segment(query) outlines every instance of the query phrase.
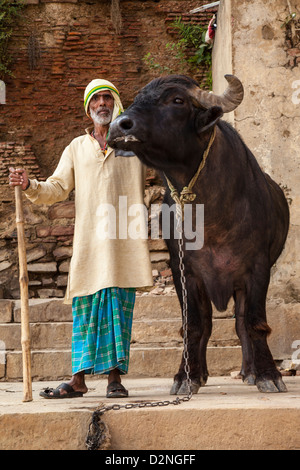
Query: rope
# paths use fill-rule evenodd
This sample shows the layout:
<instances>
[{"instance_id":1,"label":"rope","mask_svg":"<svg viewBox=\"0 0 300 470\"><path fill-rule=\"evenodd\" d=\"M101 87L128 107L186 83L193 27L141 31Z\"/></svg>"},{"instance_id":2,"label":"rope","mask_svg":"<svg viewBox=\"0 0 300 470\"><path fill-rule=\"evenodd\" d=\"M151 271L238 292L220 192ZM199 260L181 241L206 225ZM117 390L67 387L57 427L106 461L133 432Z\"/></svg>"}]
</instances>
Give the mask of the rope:
<instances>
[{"instance_id":1,"label":"rope","mask_svg":"<svg viewBox=\"0 0 300 470\"><path fill-rule=\"evenodd\" d=\"M184 204L186 203L195 201L196 195L193 191L193 188L198 178L206 163L207 158L211 147L214 141L216 134L216 125L214 128L207 147L204 153L200 164L195 174L188 185L182 188L180 195L177 190L165 174L164 175L166 179L170 192L171 196L177 205L181 207L183 214Z\"/></svg>"}]
</instances>

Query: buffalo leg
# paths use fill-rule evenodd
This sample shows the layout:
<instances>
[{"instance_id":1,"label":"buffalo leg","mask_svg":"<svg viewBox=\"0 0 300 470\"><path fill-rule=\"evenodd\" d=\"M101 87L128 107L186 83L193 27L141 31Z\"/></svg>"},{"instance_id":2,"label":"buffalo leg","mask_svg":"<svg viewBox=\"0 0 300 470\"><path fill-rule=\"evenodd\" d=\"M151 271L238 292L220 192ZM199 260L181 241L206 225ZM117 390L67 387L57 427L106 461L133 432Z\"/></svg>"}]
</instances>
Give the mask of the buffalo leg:
<instances>
[{"instance_id":1,"label":"buffalo leg","mask_svg":"<svg viewBox=\"0 0 300 470\"><path fill-rule=\"evenodd\" d=\"M191 383L191 389L193 393L197 393L200 387L206 384L208 373L206 359L206 354L207 344L211 334L212 326L212 309L211 304L203 287L199 282L187 276L187 301L188 299L187 336L188 342L187 346L189 362ZM178 372L174 378L174 383L170 392L172 394L188 394L188 386L186 378L185 365L185 359L183 354L181 363ZM178 276L174 276L174 281L180 302L182 308L182 296L180 279L178 283Z\"/></svg>"},{"instance_id":2,"label":"buffalo leg","mask_svg":"<svg viewBox=\"0 0 300 470\"><path fill-rule=\"evenodd\" d=\"M242 348L242 365L240 373L241 377L242 375L243 382L249 385L255 385L255 373L253 352L251 340L245 325L245 301L246 299L243 291L240 290L234 293L235 307L236 329L237 334L240 340Z\"/></svg>"},{"instance_id":3,"label":"buffalo leg","mask_svg":"<svg viewBox=\"0 0 300 470\"><path fill-rule=\"evenodd\" d=\"M264 392L284 392L287 390L280 373L277 369L271 353L267 343L267 337L271 330L267 324L266 313L266 297L269 281L269 274L263 275L263 270L262 265L252 280L251 285L248 285L247 293L245 298L244 319L245 329L246 327L252 345L254 369L256 379L254 380L259 391Z\"/></svg>"}]
</instances>

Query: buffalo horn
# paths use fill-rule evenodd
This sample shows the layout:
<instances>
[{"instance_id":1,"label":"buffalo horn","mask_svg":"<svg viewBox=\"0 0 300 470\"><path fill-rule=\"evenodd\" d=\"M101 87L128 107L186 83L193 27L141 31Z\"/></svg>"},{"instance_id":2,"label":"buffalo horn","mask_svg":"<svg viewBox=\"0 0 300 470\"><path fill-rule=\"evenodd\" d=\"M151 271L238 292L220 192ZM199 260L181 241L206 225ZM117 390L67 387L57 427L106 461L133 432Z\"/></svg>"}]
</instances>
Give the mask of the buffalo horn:
<instances>
[{"instance_id":1,"label":"buffalo horn","mask_svg":"<svg viewBox=\"0 0 300 470\"><path fill-rule=\"evenodd\" d=\"M224 76L228 83L228 87L223 94L219 96L207 91L203 90L197 88L193 90L193 96L199 104L203 107L207 109L213 106L220 106L225 114L226 113L230 112L237 108L238 105L242 102L244 94L243 86L239 79L236 76L228 74Z\"/></svg>"}]
</instances>

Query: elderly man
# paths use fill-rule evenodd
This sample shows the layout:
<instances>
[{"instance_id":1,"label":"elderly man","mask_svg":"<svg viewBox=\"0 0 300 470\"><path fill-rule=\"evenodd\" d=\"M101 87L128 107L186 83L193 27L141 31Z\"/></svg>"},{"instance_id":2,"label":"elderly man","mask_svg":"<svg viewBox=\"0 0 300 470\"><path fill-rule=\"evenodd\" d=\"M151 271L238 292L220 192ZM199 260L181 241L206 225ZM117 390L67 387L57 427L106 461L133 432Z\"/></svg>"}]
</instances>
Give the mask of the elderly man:
<instances>
[{"instance_id":1,"label":"elderly man","mask_svg":"<svg viewBox=\"0 0 300 470\"><path fill-rule=\"evenodd\" d=\"M84 105L86 113L93 120L93 127L87 130L85 135L75 138L64 151L55 172L45 182L29 179L24 169L10 169L10 185L21 185L28 199L35 204L52 204L65 199L75 187L75 228L73 246L73 254L70 265L66 295L66 302L72 302L73 322L72 345L72 379L67 383L63 383L55 389L48 388L39 394L46 398L61 398L81 396L88 391L85 381L85 374L108 374L107 397L118 398L128 396L128 392L121 383L121 375L128 372L132 319L135 296L135 288L152 285L152 274L146 238L130 237L116 231L116 236L103 236L103 208L115 207L117 229L120 216L124 217L119 202L122 195L122 202L126 198L127 208L134 204L143 204L145 169L136 157L126 158L115 158L115 151L107 146L106 139L110 124L123 110L117 88L108 81L96 78L87 86L84 95Z\"/></svg>"}]
</instances>

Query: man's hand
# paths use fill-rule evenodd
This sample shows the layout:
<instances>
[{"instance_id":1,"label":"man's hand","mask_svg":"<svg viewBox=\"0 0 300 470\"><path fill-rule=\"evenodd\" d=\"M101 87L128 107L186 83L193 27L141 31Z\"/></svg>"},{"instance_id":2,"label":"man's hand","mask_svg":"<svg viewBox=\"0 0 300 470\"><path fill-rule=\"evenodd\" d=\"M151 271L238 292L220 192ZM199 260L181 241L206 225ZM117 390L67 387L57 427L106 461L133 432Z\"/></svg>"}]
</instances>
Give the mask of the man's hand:
<instances>
[{"instance_id":1,"label":"man's hand","mask_svg":"<svg viewBox=\"0 0 300 470\"><path fill-rule=\"evenodd\" d=\"M28 185L29 185L29 181L26 170L22 168L13 169L15 168L9 168L9 185L12 186L21 186L23 190L27 189Z\"/></svg>"}]
</instances>

